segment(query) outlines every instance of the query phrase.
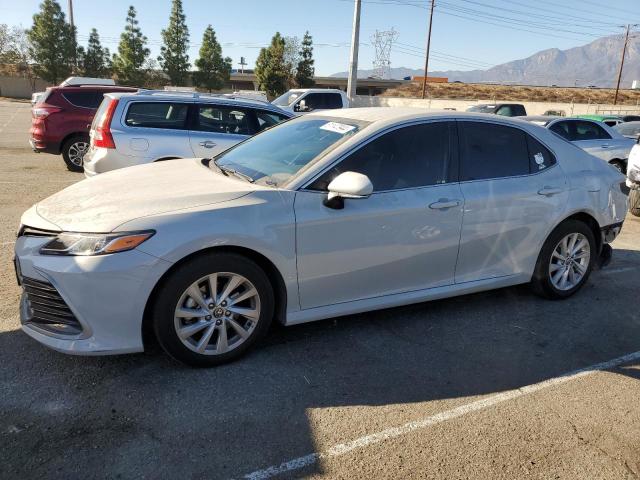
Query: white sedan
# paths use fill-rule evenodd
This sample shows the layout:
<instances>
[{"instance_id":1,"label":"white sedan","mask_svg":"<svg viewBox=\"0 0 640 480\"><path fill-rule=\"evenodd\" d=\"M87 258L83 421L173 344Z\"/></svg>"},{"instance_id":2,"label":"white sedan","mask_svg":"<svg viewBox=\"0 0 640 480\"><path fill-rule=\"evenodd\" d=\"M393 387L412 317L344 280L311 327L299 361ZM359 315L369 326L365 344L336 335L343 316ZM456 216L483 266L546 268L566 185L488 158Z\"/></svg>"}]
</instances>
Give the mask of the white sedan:
<instances>
[{"instance_id":1,"label":"white sedan","mask_svg":"<svg viewBox=\"0 0 640 480\"><path fill-rule=\"evenodd\" d=\"M620 133L616 129L598 121L578 118L548 117L540 116L519 117L545 127L569 141L573 142L580 148L612 165L622 173L626 172L628 158L635 141L626 137Z\"/></svg>"},{"instance_id":2,"label":"white sedan","mask_svg":"<svg viewBox=\"0 0 640 480\"><path fill-rule=\"evenodd\" d=\"M216 365L236 358L256 343L274 319L287 325L526 283L542 296L562 299L577 292L621 228L628 207L623 175L546 129L527 122L489 115L388 108L361 108L310 114L281 124L235 146L212 160L198 159L138 166L111 172L79 182L46 199L25 212L15 248L17 275L23 287L21 318L23 331L49 347L72 354L110 354L142 351L149 331L172 357L192 365Z\"/></svg>"}]
</instances>

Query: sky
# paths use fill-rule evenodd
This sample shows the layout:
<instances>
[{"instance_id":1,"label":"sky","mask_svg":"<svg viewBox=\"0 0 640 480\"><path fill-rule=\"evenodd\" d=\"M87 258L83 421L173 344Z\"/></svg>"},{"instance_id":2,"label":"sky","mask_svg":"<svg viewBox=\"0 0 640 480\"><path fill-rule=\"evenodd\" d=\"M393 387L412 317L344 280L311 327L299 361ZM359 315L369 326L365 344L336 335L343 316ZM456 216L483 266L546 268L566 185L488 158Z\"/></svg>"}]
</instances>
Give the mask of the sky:
<instances>
[{"instance_id":1,"label":"sky","mask_svg":"<svg viewBox=\"0 0 640 480\"><path fill-rule=\"evenodd\" d=\"M640 22L640 0L435 0L429 71L484 69L494 65L525 57L547 48L565 49L586 44L600 36L622 32L622 24ZM192 63L197 57L203 33L208 24L212 25L223 48L223 54L232 58L236 69L241 57L245 57L249 68L253 67L260 48L267 45L276 30L285 36L302 37L307 29L313 37L316 75L327 75L348 69L354 1L348 0L182 0L191 37L190 58ZM359 69L370 69L376 55L371 37L377 32L393 30L398 33L390 54L391 67L423 68L430 0L362 0ZM129 5L134 5L138 13L139 26L148 39L153 58L160 54L161 30L167 26L172 0L73 0L73 9L79 44L86 45L90 29L96 27L104 46L115 52ZM31 27L33 14L37 12L40 0L0 0L0 23ZM59 0L63 9L67 13L67 0Z\"/></svg>"}]
</instances>

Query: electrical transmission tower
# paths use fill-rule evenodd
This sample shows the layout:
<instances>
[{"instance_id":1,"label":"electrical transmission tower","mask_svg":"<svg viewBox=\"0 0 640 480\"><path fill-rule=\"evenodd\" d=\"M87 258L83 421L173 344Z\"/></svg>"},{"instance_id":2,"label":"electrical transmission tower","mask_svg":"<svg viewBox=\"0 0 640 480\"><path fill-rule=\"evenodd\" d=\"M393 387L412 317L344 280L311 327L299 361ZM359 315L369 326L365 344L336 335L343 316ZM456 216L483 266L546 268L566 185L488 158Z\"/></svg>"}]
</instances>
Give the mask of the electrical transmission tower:
<instances>
[{"instance_id":1,"label":"electrical transmission tower","mask_svg":"<svg viewBox=\"0 0 640 480\"><path fill-rule=\"evenodd\" d=\"M392 28L388 31L380 31L376 30L375 34L371 36L371 41L375 48L375 58L373 62L374 73L373 76L381 79L388 78L391 63L390 58L392 47L398 36L398 33Z\"/></svg>"}]
</instances>

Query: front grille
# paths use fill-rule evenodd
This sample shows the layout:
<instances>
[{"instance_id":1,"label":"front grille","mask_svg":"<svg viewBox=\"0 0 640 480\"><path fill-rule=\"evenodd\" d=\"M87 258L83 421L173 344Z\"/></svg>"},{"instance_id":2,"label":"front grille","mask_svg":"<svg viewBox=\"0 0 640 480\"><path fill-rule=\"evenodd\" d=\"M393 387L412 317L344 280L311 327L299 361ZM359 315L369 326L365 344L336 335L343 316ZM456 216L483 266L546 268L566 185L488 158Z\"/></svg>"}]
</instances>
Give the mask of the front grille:
<instances>
[{"instance_id":1,"label":"front grille","mask_svg":"<svg viewBox=\"0 0 640 480\"><path fill-rule=\"evenodd\" d=\"M76 335L82 332L82 327L78 320L53 285L47 282L24 277L22 277L22 284L24 291L26 303L27 313L26 323L34 324L43 329L58 334Z\"/></svg>"},{"instance_id":2,"label":"front grille","mask_svg":"<svg viewBox=\"0 0 640 480\"><path fill-rule=\"evenodd\" d=\"M19 237L23 236L38 237L52 237L56 236L59 232L54 231L35 228L24 225L21 225L17 235Z\"/></svg>"}]
</instances>

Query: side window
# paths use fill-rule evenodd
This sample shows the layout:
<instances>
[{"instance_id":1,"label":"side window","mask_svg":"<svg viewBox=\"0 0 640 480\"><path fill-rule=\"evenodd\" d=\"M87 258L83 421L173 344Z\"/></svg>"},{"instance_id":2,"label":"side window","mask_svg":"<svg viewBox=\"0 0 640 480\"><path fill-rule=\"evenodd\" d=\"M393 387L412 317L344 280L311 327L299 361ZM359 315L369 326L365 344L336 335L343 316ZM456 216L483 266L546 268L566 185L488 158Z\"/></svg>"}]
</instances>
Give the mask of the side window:
<instances>
[{"instance_id":1,"label":"side window","mask_svg":"<svg viewBox=\"0 0 640 480\"><path fill-rule=\"evenodd\" d=\"M372 183L375 192L427 186L445 183L453 179L449 169L450 137L451 122L437 122L426 124L404 127L385 134L362 147L317 179L309 188L315 190L326 191L329 183L341 173L351 171L367 175Z\"/></svg>"},{"instance_id":2,"label":"side window","mask_svg":"<svg viewBox=\"0 0 640 480\"><path fill-rule=\"evenodd\" d=\"M573 141L573 136L571 132L571 127L570 122L557 122L550 127L550 130L564 138L569 141Z\"/></svg>"},{"instance_id":3,"label":"side window","mask_svg":"<svg viewBox=\"0 0 640 480\"><path fill-rule=\"evenodd\" d=\"M594 122L580 121L576 121L575 124L576 131L575 138L576 141L585 140L610 139L610 135L600 126Z\"/></svg>"},{"instance_id":4,"label":"side window","mask_svg":"<svg viewBox=\"0 0 640 480\"><path fill-rule=\"evenodd\" d=\"M256 118L258 125L258 131L261 131L277 124L283 121L288 119L288 117L274 112L264 111L256 111Z\"/></svg>"},{"instance_id":5,"label":"side window","mask_svg":"<svg viewBox=\"0 0 640 480\"><path fill-rule=\"evenodd\" d=\"M306 107L310 110L322 109L326 108L324 100L324 94L318 93L311 93L302 98L305 102Z\"/></svg>"},{"instance_id":6,"label":"side window","mask_svg":"<svg viewBox=\"0 0 640 480\"><path fill-rule=\"evenodd\" d=\"M340 94L336 93L327 93L325 94L326 106L325 108L330 109L337 109L342 108L343 104L342 103L342 98Z\"/></svg>"},{"instance_id":7,"label":"side window","mask_svg":"<svg viewBox=\"0 0 640 480\"><path fill-rule=\"evenodd\" d=\"M470 122L459 122L461 153L461 181L509 177L529 174L529 157L525 133L519 129L490 123Z\"/></svg>"},{"instance_id":8,"label":"side window","mask_svg":"<svg viewBox=\"0 0 640 480\"><path fill-rule=\"evenodd\" d=\"M527 145L529 157L530 172L533 173L540 171L555 164L556 160L552 153L543 145L537 140L530 135L526 135L527 139Z\"/></svg>"},{"instance_id":9,"label":"side window","mask_svg":"<svg viewBox=\"0 0 640 480\"><path fill-rule=\"evenodd\" d=\"M249 119L247 112L240 108L214 105L199 105L198 108L195 130L209 132L229 134L250 135L252 132Z\"/></svg>"},{"instance_id":10,"label":"side window","mask_svg":"<svg viewBox=\"0 0 640 480\"><path fill-rule=\"evenodd\" d=\"M158 128L173 129L184 129L188 110L188 104L164 102L135 102L130 105L125 118L125 124L132 127Z\"/></svg>"},{"instance_id":11,"label":"side window","mask_svg":"<svg viewBox=\"0 0 640 480\"><path fill-rule=\"evenodd\" d=\"M515 115L513 111L512 106L508 105L503 105L505 106L500 107L496 112L497 115L506 116L510 117Z\"/></svg>"},{"instance_id":12,"label":"side window","mask_svg":"<svg viewBox=\"0 0 640 480\"><path fill-rule=\"evenodd\" d=\"M61 95L70 103L75 106L79 107L92 109L96 109L102 99L100 93L100 98L98 102L96 92L92 91L72 91L68 92L65 92Z\"/></svg>"}]
</instances>

